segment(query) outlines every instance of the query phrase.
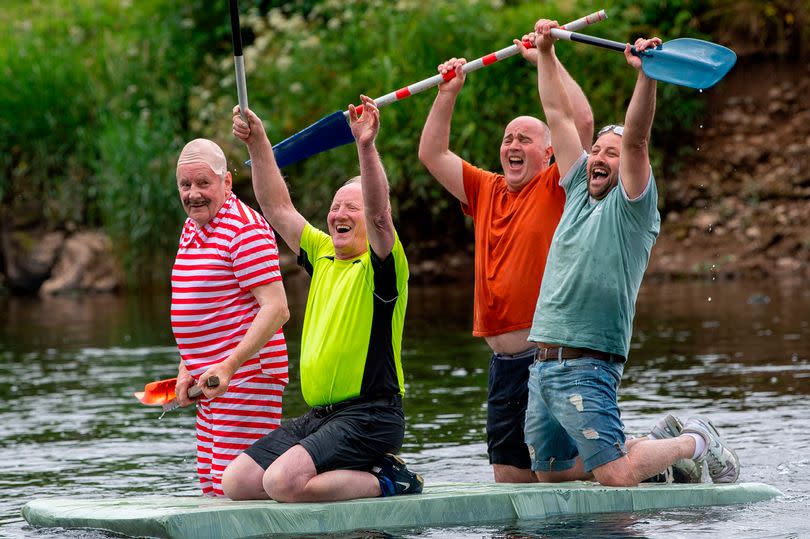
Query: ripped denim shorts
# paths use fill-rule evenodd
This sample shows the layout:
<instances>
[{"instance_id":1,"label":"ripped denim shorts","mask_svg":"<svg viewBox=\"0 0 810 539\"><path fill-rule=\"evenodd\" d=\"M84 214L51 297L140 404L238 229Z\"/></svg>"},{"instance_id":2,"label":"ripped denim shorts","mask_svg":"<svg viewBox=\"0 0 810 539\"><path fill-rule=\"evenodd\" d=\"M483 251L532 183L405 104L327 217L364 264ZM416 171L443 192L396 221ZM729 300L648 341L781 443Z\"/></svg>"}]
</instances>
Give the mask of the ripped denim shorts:
<instances>
[{"instance_id":1,"label":"ripped denim shorts","mask_svg":"<svg viewBox=\"0 0 810 539\"><path fill-rule=\"evenodd\" d=\"M525 426L525 438L532 460L532 470L545 472L566 470L574 467L577 456L582 458L585 470L589 472L595 468L626 455L624 428L618 405L617 394L625 364L586 357L573 359L535 361L529 369L529 393Z\"/></svg>"}]
</instances>

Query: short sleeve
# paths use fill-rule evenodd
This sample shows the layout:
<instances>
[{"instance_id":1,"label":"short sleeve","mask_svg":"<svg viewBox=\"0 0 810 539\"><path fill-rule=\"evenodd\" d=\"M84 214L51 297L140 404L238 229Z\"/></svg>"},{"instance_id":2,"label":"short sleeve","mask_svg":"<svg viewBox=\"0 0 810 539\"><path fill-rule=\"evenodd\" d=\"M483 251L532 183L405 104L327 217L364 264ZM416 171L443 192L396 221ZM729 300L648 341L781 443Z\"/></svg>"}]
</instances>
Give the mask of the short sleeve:
<instances>
[{"instance_id":1,"label":"short sleeve","mask_svg":"<svg viewBox=\"0 0 810 539\"><path fill-rule=\"evenodd\" d=\"M307 222L302 232L300 242L300 249L297 263L311 275L315 263L318 258L325 256L334 255L334 250L330 236Z\"/></svg>"},{"instance_id":2,"label":"short sleeve","mask_svg":"<svg viewBox=\"0 0 810 539\"><path fill-rule=\"evenodd\" d=\"M246 224L234 236L230 244L230 255L234 274L241 288L247 290L281 280L277 245L273 231L258 224Z\"/></svg>"},{"instance_id":3,"label":"short sleeve","mask_svg":"<svg viewBox=\"0 0 810 539\"><path fill-rule=\"evenodd\" d=\"M560 177L559 184L567 193L583 182L587 182L587 161L588 155L584 151L574 163L564 176Z\"/></svg>"},{"instance_id":4,"label":"short sleeve","mask_svg":"<svg viewBox=\"0 0 810 539\"><path fill-rule=\"evenodd\" d=\"M467 199L467 204L461 204L464 215L474 216L477 203L479 199L479 195L483 181L490 177L492 173L474 166L466 161L462 161L463 184L465 195Z\"/></svg>"}]
</instances>

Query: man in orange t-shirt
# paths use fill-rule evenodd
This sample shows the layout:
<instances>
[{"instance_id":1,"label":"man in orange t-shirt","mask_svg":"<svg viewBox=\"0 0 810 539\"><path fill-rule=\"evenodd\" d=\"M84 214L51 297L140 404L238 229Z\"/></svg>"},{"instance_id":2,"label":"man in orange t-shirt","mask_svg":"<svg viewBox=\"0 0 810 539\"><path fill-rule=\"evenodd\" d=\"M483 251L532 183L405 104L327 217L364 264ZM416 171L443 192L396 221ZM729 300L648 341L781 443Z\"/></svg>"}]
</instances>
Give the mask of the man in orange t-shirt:
<instances>
[{"instance_id":1,"label":"man in orange t-shirt","mask_svg":"<svg viewBox=\"0 0 810 539\"><path fill-rule=\"evenodd\" d=\"M461 202L464 213L473 217L475 228L475 289L473 334L484 338L493 352L489 369L487 440L489 458L497 482L535 482L523 431L528 393L528 369L534 358L535 347L527 341L549 247L563 209L565 194L559 183L559 173L556 165L548 166L553 152L548 128L540 119L520 115L506 126L500 149L500 158L504 174L497 174L480 169L463 160L449 149L450 126L455 102L466 78L461 68L467 60L453 58L438 66L441 74L454 70L457 76L441 85L422 132L418 157L437 180ZM577 126L584 148L590 147L593 130L593 119L589 104L581 89L562 68L566 89L577 113ZM515 40L523 56L533 64L537 63L537 50L524 48L521 41ZM531 34L522 38L535 40Z\"/></svg>"}]
</instances>

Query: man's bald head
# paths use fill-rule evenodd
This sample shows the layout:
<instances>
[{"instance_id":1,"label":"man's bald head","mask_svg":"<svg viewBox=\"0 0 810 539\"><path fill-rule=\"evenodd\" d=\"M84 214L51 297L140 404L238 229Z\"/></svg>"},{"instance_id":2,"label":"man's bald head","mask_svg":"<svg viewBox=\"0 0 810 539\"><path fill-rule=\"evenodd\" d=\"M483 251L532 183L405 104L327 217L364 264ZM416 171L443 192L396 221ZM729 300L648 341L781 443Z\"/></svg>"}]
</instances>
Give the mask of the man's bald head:
<instances>
[{"instance_id":1,"label":"man's bald head","mask_svg":"<svg viewBox=\"0 0 810 539\"><path fill-rule=\"evenodd\" d=\"M227 161L223 151L217 144L210 140L199 138L191 141L186 144L181 152L177 162L177 169L183 165L196 164L206 164L217 175L222 179L227 171Z\"/></svg>"}]
</instances>

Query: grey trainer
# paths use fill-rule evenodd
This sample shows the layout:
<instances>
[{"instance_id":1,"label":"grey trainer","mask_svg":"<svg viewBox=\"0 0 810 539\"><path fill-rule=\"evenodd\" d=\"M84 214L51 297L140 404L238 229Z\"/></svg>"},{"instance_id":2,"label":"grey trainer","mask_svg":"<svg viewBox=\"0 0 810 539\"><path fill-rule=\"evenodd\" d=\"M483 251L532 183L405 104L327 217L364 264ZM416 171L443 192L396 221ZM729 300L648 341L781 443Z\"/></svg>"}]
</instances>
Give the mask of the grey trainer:
<instances>
[{"instance_id":1,"label":"grey trainer","mask_svg":"<svg viewBox=\"0 0 810 539\"><path fill-rule=\"evenodd\" d=\"M657 439L673 438L679 436L683 428L682 422L675 416L671 414L668 414L662 418L652 427L648 436Z\"/></svg>"},{"instance_id":2,"label":"grey trainer","mask_svg":"<svg viewBox=\"0 0 810 539\"><path fill-rule=\"evenodd\" d=\"M684 425L682 432L699 434L706 442L707 446L703 453L696 459L698 463L706 462L710 476L714 483L733 483L738 479L740 471L739 460L735 452L727 446L710 420L700 417L693 417L688 419Z\"/></svg>"},{"instance_id":3,"label":"grey trainer","mask_svg":"<svg viewBox=\"0 0 810 539\"><path fill-rule=\"evenodd\" d=\"M680 459L671 465L671 473L667 474L666 480L661 482L688 483L699 483L703 482L702 465L691 459ZM662 418L652 427L648 437L655 439L659 439L674 438L679 436L683 429L683 424L677 417L671 414L668 414ZM664 472L670 472L669 469Z\"/></svg>"}]
</instances>

